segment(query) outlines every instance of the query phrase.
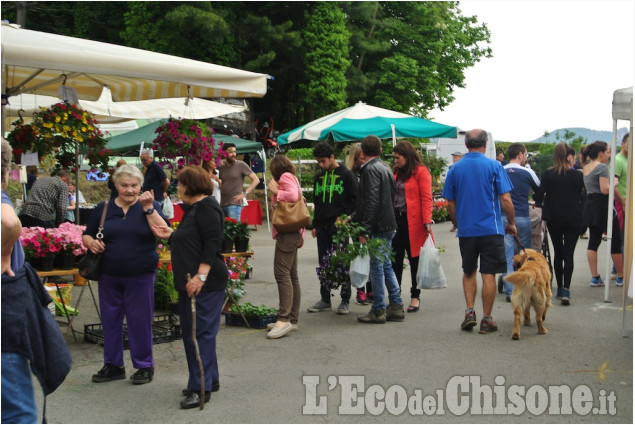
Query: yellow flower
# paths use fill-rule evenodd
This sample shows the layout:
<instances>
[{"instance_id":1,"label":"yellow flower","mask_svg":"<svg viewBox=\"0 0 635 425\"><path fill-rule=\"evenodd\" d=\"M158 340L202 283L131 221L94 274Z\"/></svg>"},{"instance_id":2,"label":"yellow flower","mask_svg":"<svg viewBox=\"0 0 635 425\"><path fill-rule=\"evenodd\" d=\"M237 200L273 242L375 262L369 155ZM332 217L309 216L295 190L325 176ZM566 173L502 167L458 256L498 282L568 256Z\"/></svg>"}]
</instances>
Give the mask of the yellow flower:
<instances>
[{"instance_id":1,"label":"yellow flower","mask_svg":"<svg viewBox=\"0 0 635 425\"><path fill-rule=\"evenodd\" d=\"M81 127L81 131L84 132L86 132L86 127Z\"/></svg>"},{"instance_id":2,"label":"yellow flower","mask_svg":"<svg viewBox=\"0 0 635 425\"><path fill-rule=\"evenodd\" d=\"M42 124L45 128L52 128L53 126L53 124L51 123L46 122Z\"/></svg>"},{"instance_id":3,"label":"yellow flower","mask_svg":"<svg viewBox=\"0 0 635 425\"><path fill-rule=\"evenodd\" d=\"M60 116L56 116L55 118L55 122L59 122L61 120Z\"/></svg>"},{"instance_id":4,"label":"yellow flower","mask_svg":"<svg viewBox=\"0 0 635 425\"><path fill-rule=\"evenodd\" d=\"M71 129L71 127L67 125L64 125L63 127L63 131L65 132L69 132Z\"/></svg>"}]
</instances>

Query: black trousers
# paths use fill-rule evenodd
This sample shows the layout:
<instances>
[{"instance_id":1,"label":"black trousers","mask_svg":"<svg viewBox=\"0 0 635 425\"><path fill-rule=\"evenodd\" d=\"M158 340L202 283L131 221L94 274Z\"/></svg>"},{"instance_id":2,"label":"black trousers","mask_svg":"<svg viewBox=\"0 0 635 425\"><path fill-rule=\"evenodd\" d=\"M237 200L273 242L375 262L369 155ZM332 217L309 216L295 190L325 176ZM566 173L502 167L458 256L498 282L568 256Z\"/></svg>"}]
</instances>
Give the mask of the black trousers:
<instances>
[{"instance_id":1,"label":"black trousers","mask_svg":"<svg viewBox=\"0 0 635 425\"><path fill-rule=\"evenodd\" d=\"M562 288L569 289L574 267L574 253L577 242L579 238L581 226L579 223L559 223L548 221L547 226L554 249L553 264L553 268L558 288Z\"/></svg>"},{"instance_id":2,"label":"black trousers","mask_svg":"<svg viewBox=\"0 0 635 425\"><path fill-rule=\"evenodd\" d=\"M410 263L411 285L411 298L420 298L420 289L417 288L417 283L416 278L419 260L419 257L413 257L411 252L410 245L408 223L406 213L395 212L397 227L396 233L392 241L392 247L394 255L394 261L391 263L401 289L401 284L403 272L405 254L407 254Z\"/></svg>"}]
</instances>

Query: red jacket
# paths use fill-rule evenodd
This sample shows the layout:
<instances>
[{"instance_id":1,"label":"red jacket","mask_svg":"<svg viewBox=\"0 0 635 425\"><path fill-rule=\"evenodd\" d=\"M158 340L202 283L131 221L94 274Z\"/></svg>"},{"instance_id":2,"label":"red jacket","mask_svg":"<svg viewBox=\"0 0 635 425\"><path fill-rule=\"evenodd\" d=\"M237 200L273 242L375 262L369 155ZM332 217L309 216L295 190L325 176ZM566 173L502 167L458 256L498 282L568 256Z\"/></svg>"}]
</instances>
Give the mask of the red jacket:
<instances>
[{"instance_id":1,"label":"red jacket","mask_svg":"<svg viewBox=\"0 0 635 425\"><path fill-rule=\"evenodd\" d=\"M405 182L405 193L410 246L412 257L419 257L420 250L428 236L425 226L426 223L432 223L432 212L433 206L431 182L431 176L427 168L423 165L417 167L415 173L408 178ZM395 180L398 178L395 173Z\"/></svg>"}]
</instances>

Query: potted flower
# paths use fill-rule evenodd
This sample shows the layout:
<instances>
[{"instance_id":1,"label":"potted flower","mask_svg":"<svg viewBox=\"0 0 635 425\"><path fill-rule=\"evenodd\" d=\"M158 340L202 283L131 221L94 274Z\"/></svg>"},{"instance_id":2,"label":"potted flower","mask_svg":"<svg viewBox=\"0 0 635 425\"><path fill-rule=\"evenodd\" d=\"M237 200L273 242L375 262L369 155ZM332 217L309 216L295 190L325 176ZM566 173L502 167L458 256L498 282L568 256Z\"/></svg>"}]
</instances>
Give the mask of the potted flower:
<instances>
[{"instance_id":1,"label":"potted flower","mask_svg":"<svg viewBox=\"0 0 635 425\"><path fill-rule=\"evenodd\" d=\"M248 248L250 234L250 230L248 224L246 220L242 220L236 223L236 225L234 241L236 252L247 252Z\"/></svg>"},{"instance_id":2,"label":"potted flower","mask_svg":"<svg viewBox=\"0 0 635 425\"><path fill-rule=\"evenodd\" d=\"M37 130L37 143L49 148L43 151L37 150L41 153L48 153L52 151L56 161L55 169L68 168L78 169L77 156L79 151L83 152L90 165L97 165L105 171L108 167L108 161L111 151L105 148L107 141L98 127L97 122L93 115L76 105L65 102L60 102L33 114L32 124Z\"/></svg>"},{"instance_id":3,"label":"potted flower","mask_svg":"<svg viewBox=\"0 0 635 425\"><path fill-rule=\"evenodd\" d=\"M85 226L76 225L71 223L65 222L55 229L50 229L55 239L60 241L60 250L56 258L55 266L60 269L64 269L68 270L73 268L76 257L82 255L86 252L86 248L83 243L82 236Z\"/></svg>"},{"instance_id":4,"label":"potted flower","mask_svg":"<svg viewBox=\"0 0 635 425\"><path fill-rule=\"evenodd\" d=\"M199 165L203 162L207 162L212 160L216 160L218 166L221 160L227 155L222 148L222 142L217 149L215 140L213 136L214 131L204 123L194 120L169 118L167 122L156 129L157 136L150 147L157 153L157 157L164 160L158 162L162 165L168 164L173 167L172 161L177 159L177 167L180 169L189 164L194 165Z\"/></svg>"},{"instance_id":5,"label":"potted flower","mask_svg":"<svg viewBox=\"0 0 635 425\"><path fill-rule=\"evenodd\" d=\"M233 251L233 245L237 235L237 226L238 222L236 219L229 217L225 217L223 235L222 247L221 252L225 253L229 253Z\"/></svg>"},{"instance_id":6,"label":"potted flower","mask_svg":"<svg viewBox=\"0 0 635 425\"><path fill-rule=\"evenodd\" d=\"M61 238L53 235L52 229L46 229L40 227L22 228L21 243L25 252L25 256L38 259L37 268L42 271L49 271L53 269L55 254L61 250Z\"/></svg>"},{"instance_id":7,"label":"potted flower","mask_svg":"<svg viewBox=\"0 0 635 425\"><path fill-rule=\"evenodd\" d=\"M49 142L48 146L43 138L38 138L37 127L31 123L32 124L25 124L21 118L12 123L13 129L7 136L7 140L11 145L15 159L16 164L21 164L21 155L26 152L38 152L38 160L46 153L50 151L52 146Z\"/></svg>"},{"instance_id":8,"label":"potted flower","mask_svg":"<svg viewBox=\"0 0 635 425\"><path fill-rule=\"evenodd\" d=\"M155 298L155 308L158 310L168 311L174 314L178 314L178 292L174 286L174 277L172 271L172 265L169 263L158 263L158 268L155 280L154 294Z\"/></svg>"}]
</instances>

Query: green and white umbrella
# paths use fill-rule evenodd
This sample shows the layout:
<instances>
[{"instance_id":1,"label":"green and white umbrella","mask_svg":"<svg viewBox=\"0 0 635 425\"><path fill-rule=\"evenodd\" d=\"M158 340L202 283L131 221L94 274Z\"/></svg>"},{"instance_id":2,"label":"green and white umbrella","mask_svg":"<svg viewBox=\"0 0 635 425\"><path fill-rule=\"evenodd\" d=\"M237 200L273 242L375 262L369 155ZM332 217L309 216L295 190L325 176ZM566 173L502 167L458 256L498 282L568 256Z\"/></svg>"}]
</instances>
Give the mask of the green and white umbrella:
<instances>
[{"instance_id":1,"label":"green and white umbrella","mask_svg":"<svg viewBox=\"0 0 635 425\"><path fill-rule=\"evenodd\" d=\"M353 106L318 119L281 135L276 139L280 145L305 140L319 140L339 142L360 140L369 135L374 135L382 139L393 138L393 145L396 138L429 138L433 137L456 138L457 132L456 127L437 123L421 118L398 112L372 106L360 102Z\"/></svg>"}]
</instances>

